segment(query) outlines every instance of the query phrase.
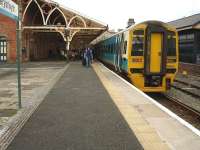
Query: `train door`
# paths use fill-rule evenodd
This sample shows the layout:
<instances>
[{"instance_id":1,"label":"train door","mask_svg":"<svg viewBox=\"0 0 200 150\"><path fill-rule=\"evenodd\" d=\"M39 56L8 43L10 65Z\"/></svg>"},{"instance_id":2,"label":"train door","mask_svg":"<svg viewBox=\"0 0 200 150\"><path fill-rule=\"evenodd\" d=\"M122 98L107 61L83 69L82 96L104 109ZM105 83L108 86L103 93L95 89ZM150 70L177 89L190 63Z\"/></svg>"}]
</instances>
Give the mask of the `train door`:
<instances>
[{"instance_id":1,"label":"train door","mask_svg":"<svg viewBox=\"0 0 200 150\"><path fill-rule=\"evenodd\" d=\"M114 45L114 62L116 72L118 69L117 70L118 66L117 68L118 64L118 50L117 46L118 48L117 43L117 38Z\"/></svg>"},{"instance_id":2,"label":"train door","mask_svg":"<svg viewBox=\"0 0 200 150\"><path fill-rule=\"evenodd\" d=\"M163 34L161 33L151 33L150 52L150 72L153 73L160 73L161 71L162 61L162 57L161 53L162 55L163 39Z\"/></svg>"},{"instance_id":3,"label":"train door","mask_svg":"<svg viewBox=\"0 0 200 150\"><path fill-rule=\"evenodd\" d=\"M0 64L2 62L6 62L7 60L7 42L5 37L0 37Z\"/></svg>"},{"instance_id":4,"label":"train door","mask_svg":"<svg viewBox=\"0 0 200 150\"><path fill-rule=\"evenodd\" d=\"M115 64L115 67L116 71L121 71L120 66L121 68L121 58L122 60L121 51L121 43L122 37L118 36L116 39L116 45L115 50L116 48L116 52L115 55L116 53L115 58L115 62L114 60Z\"/></svg>"}]
</instances>

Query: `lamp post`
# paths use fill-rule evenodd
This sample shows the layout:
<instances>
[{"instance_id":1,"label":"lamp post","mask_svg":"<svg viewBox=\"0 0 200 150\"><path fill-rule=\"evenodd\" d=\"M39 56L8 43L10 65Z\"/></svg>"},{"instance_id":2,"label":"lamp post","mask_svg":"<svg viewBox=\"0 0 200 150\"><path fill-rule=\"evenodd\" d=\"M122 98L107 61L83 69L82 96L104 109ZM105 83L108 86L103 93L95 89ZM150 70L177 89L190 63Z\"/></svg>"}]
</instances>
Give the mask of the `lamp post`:
<instances>
[{"instance_id":1,"label":"lamp post","mask_svg":"<svg viewBox=\"0 0 200 150\"><path fill-rule=\"evenodd\" d=\"M21 97L21 46L22 48L21 44L22 36L21 24L21 20L22 12L21 13L22 7L21 8L22 4L21 0L17 0L18 8L18 19L16 27L17 25L17 35L16 33L17 38L16 36L17 42L17 72L18 88L18 108L20 109L22 108Z\"/></svg>"}]
</instances>

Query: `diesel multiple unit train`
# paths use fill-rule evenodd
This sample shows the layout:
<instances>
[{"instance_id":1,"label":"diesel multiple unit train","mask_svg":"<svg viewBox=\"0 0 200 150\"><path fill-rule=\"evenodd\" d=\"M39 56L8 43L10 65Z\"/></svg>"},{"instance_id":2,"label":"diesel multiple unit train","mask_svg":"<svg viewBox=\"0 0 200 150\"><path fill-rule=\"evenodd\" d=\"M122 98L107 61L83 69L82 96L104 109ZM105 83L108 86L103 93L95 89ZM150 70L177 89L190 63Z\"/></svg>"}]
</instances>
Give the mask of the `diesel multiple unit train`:
<instances>
[{"instance_id":1,"label":"diesel multiple unit train","mask_svg":"<svg viewBox=\"0 0 200 150\"><path fill-rule=\"evenodd\" d=\"M158 21L148 21L132 26L120 32L98 41L94 46L95 52L96 57L102 62L111 66L117 71L126 74L134 86L145 92L165 92L169 89L171 84L172 84L178 69L178 35L176 29L165 23Z\"/></svg>"}]
</instances>

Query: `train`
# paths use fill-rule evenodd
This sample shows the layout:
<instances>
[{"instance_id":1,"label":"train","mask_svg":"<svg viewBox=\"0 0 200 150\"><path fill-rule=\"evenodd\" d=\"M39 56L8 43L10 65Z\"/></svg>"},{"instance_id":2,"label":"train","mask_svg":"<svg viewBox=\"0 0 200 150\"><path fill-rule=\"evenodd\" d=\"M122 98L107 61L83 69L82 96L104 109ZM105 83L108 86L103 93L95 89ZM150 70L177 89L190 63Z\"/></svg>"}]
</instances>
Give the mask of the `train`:
<instances>
[{"instance_id":1,"label":"train","mask_svg":"<svg viewBox=\"0 0 200 150\"><path fill-rule=\"evenodd\" d=\"M165 92L170 89L171 85L174 81L174 79L178 71L179 54L178 47L178 34L175 28L166 23L160 21L156 21L147 21L137 24L131 26L119 32L109 36L105 38L105 37L95 42L94 47L94 52L96 57L102 62L112 67L116 71L121 73L125 75L130 81L133 85L144 92Z\"/></svg>"}]
</instances>

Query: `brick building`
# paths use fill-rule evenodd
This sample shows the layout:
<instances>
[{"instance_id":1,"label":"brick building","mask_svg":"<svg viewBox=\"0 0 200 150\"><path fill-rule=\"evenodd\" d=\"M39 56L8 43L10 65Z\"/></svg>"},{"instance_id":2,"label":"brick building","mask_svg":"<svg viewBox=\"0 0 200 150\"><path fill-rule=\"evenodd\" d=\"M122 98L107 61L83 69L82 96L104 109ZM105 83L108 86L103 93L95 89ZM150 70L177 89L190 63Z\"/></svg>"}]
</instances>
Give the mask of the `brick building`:
<instances>
[{"instance_id":1,"label":"brick building","mask_svg":"<svg viewBox=\"0 0 200 150\"><path fill-rule=\"evenodd\" d=\"M16 22L8 17L1 14L0 15L0 63L5 62L15 62L16 58Z\"/></svg>"}]
</instances>

